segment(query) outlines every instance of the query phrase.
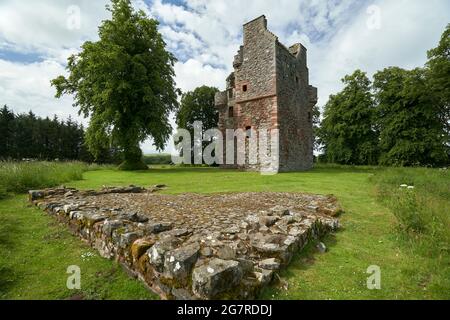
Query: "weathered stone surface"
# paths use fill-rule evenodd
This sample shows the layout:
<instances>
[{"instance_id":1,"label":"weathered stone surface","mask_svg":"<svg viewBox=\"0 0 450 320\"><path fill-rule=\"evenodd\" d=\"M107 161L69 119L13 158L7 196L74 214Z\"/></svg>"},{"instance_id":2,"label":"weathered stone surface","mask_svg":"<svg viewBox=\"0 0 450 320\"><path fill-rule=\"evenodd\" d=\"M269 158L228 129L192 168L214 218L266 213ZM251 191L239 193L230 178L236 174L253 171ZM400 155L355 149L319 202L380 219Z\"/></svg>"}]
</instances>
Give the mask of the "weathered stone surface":
<instances>
[{"instance_id":1,"label":"weathered stone surface","mask_svg":"<svg viewBox=\"0 0 450 320\"><path fill-rule=\"evenodd\" d=\"M84 225L89 226L87 227L92 227L95 223L106 220L108 217L107 215L96 213L88 212L84 212L83 214L83 218L82 218Z\"/></svg>"},{"instance_id":2,"label":"weathered stone surface","mask_svg":"<svg viewBox=\"0 0 450 320\"><path fill-rule=\"evenodd\" d=\"M70 212L78 210L79 206L80 205L72 204L67 204L69 205L64 205L63 209L64 211L67 215L71 213Z\"/></svg>"},{"instance_id":3,"label":"weathered stone surface","mask_svg":"<svg viewBox=\"0 0 450 320\"><path fill-rule=\"evenodd\" d=\"M190 274L197 260L199 255L200 247L194 244L178 248L165 254L164 273L165 276L172 279L176 279L179 284L187 281Z\"/></svg>"},{"instance_id":4,"label":"weathered stone surface","mask_svg":"<svg viewBox=\"0 0 450 320\"><path fill-rule=\"evenodd\" d=\"M292 215L291 214L290 210L282 206L276 206L270 209L270 210L272 213L273 214L281 217L286 216Z\"/></svg>"},{"instance_id":5,"label":"weathered stone surface","mask_svg":"<svg viewBox=\"0 0 450 320\"><path fill-rule=\"evenodd\" d=\"M213 254L213 250L209 247L205 247L201 249L201 255L205 257L211 257Z\"/></svg>"},{"instance_id":6,"label":"weathered stone surface","mask_svg":"<svg viewBox=\"0 0 450 320\"><path fill-rule=\"evenodd\" d=\"M28 194L29 194L29 199L30 201L34 201L40 199L44 197L44 195L42 191L32 190L30 190Z\"/></svg>"},{"instance_id":7,"label":"weathered stone surface","mask_svg":"<svg viewBox=\"0 0 450 320\"><path fill-rule=\"evenodd\" d=\"M120 237L119 245L121 248L125 248L130 247L133 243L135 241L141 237L142 235L142 233L136 232L129 232L127 233L121 234Z\"/></svg>"},{"instance_id":8,"label":"weathered stone surface","mask_svg":"<svg viewBox=\"0 0 450 320\"><path fill-rule=\"evenodd\" d=\"M234 226L227 228L222 231L225 234L237 234L239 233L241 229L237 226Z\"/></svg>"},{"instance_id":9,"label":"weathered stone surface","mask_svg":"<svg viewBox=\"0 0 450 320\"><path fill-rule=\"evenodd\" d=\"M289 193L233 193L206 195L195 194L169 195L152 194L149 190L138 193L121 189L118 194L114 188L106 192L86 191L59 188L35 191L44 197L31 202L53 215L57 215L60 221L67 221L72 231L86 240L105 258L116 258L133 275L144 281L164 298L186 299L197 298L203 299L222 298L250 299L257 296L261 289L270 282L279 270L287 266L293 254L305 246L309 241L318 239L323 235L339 228L339 221L323 212L322 207L334 208L339 206L333 196L310 195ZM317 206L318 210L312 212L307 206Z\"/></svg>"},{"instance_id":10,"label":"weathered stone surface","mask_svg":"<svg viewBox=\"0 0 450 320\"><path fill-rule=\"evenodd\" d=\"M173 288L172 290L172 294L175 299L184 301L197 300L197 299L189 290L182 288Z\"/></svg>"},{"instance_id":11,"label":"weathered stone surface","mask_svg":"<svg viewBox=\"0 0 450 320\"><path fill-rule=\"evenodd\" d=\"M123 213L119 215L119 219L121 220L132 221L130 222L144 223L149 221L149 218L137 213Z\"/></svg>"},{"instance_id":12,"label":"weathered stone surface","mask_svg":"<svg viewBox=\"0 0 450 320\"><path fill-rule=\"evenodd\" d=\"M317 89L309 84L309 74L307 64L307 49L299 43L288 48L281 44L276 36L267 29L267 21L264 15L244 25L244 41L233 61L234 70L226 80L226 91L218 93L215 100L216 107L219 111L219 127L225 138L227 129L237 130L250 128L256 130L275 128L279 128L279 152L277 162L261 161L259 157L255 164L247 156L244 164L223 165L223 167L239 168L265 172L281 172L286 171L309 170L313 165L313 139L312 110L317 102ZM224 141L224 155L227 151L227 145Z\"/></svg>"},{"instance_id":13,"label":"weathered stone surface","mask_svg":"<svg viewBox=\"0 0 450 320\"><path fill-rule=\"evenodd\" d=\"M145 192L145 189L140 187L134 186L131 186L127 187L104 187L100 192L100 193L107 194L116 194L135 193L140 193Z\"/></svg>"},{"instance_id":14,"label":"weathered stone surface","mask_svg":"<svg viewBox=\"0 0 450 320\"><path fill-rule=\"evenodd\" d=\"M280 264L276 259L272 258L268 259L266 259L259 262L259 267L263 269L270 270L276 270L280 269Z\"/></svg>"},{"instance_id":15,"label":"weathered stone surface","mask_svg":"<svg viewBox=\"0 0 450 320\"><path fill-rule=\"evenodd\" d=\"M155 240L154 239L146 238L141 238L143 239L139 239L134 242L131 248L131 252L134 260L137 260L148 251L149 248L155 244Z\"/></svg>"},{"instance_id":16,"label":"weathered stone surface","mask_svg":"<svg viewBox=\"0 0 450 320\"><path fill-rule=\"evenodd\" d=\"M176 237L183 237L188 236L191 232L189 230L185 229L175 229L170 231L170 234Z\"/></svg>"},{"instance_id":17,"label":"weathered stone surface","mask_svg":"<svg viewBox=\"0 0 450 320\"><path fill-rule=\"evenodd\" d=\"M198 268L194 269L192 277L192 286L193 292L201 298L210 299L214 298L219 294L227 291L238 285L243 277L243 273L238 261L227 261L219 259L213 259L208 263Z\"/></svg>"},{"instance_id":18,"label":"weathered stone surface","mask_svg":"<svg viewBox=\"0 0 450 320\"><path fill-rule=\"evenodd\" d=\"M327 252L327 248L325 244L323 242L319 242L316 247L320 253L325 253Z\"/></svg>"},{"instance_id":19,"label":"weathered stone surface","mask_svg":"<svg viewBox=\"0 0 450 320\"><path fill-rule=\"evenodd\" d=\"M236 254L235 250L231 248L232 247L226 245L222 247L217 250L217 257L223 260L232 260L236 258Z\"/></svg>"},{"instance_id":20,"label":"weathered stone surface","mask_svg":"<svg viewBox=\"0 0 450 320\"><path fill-rule=\"evenodd\" d=\"M270 227L274 225L280 218L276 216L262 216L264 217L260 217L259 220L260 225L267 226L265 227Z\"/></svg>"},{"instance_id":21,"label":"weathered stone surface","mask_svg":"<svg viewBox=\"0 0 450 320\"><path fill-rule=\"evenodd\" d=\"M270 270L261 269L260 271L255 272L255 277L256 277L258 282L263 286L265 286L269 284L272 280L273 279L274 271Z\"/></svg>"},{"instance_id":22,"label":"weathered stone surface","mask_svg":"<svg viewBox=\"0 0 450 320\"><path fill-rule=\"evenodd\" d=\"M113 232L114 231L123 227L124 227L124 223L122 221L118 220L106 220L103 225L102 230L103 234L109 237L111 237Z\"/></svg>"},{"instance_id":23,"label":"weathered stone surface","mask_svg":"<svg viewBox=\"0 0 450 320\"><path fill-rule=\"evenodd\" d=\"M149 257L149 261L152 266L159 272L163 272L163 269L165 260L165 256L168 251L174 250L179 243L173 238L169 238L158 241L154 244L152 248L147 251Z\"/></svg>"},{"instance_id":24,"label":"weathered stone surface","mask_svg":"<svg viewBox=\"0 0 450 320\"><path fill-rule=\"evenodd\" d=\"M242 270L244 274L249 274L253 272L254 270L254 263L252 260L241 258L237 258L239 259L235 259L238 261L239 265Z\"/></svg>"},{"instance_id":25,"label":"weathered stone surface","mask_svg":"<svg viewBox=\"0 0 450 320\"><path fill-rule=\"evenodd\" d=\"M173 228L173 224L171 223L154 223L147 225L145 228L148 233L156 234L171 230Z\"/></svg>"}]
</instances>

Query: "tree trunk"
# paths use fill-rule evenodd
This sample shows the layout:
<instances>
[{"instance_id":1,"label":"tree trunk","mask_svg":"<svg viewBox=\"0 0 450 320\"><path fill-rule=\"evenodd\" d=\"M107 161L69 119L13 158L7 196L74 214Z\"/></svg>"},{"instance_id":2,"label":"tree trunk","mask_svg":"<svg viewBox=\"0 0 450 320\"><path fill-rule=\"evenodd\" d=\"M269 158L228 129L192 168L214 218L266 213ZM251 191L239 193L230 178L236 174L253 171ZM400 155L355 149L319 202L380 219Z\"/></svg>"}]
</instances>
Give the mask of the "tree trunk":
<instances>
[{"instance_id":1,"label":"tree trunk","mask_svg":"<svg viewBox=\"0 0 450 320\"><path fill-rule=\"evenodd\" d=\"M141 150L138 144L134 145L124 147L124 152L123 154L124 160L120 166L119 167L120 170L130 171L143 170L147 170L148 166L142 161L142 157L143 155Z\"/></svg>"}]
</instances>

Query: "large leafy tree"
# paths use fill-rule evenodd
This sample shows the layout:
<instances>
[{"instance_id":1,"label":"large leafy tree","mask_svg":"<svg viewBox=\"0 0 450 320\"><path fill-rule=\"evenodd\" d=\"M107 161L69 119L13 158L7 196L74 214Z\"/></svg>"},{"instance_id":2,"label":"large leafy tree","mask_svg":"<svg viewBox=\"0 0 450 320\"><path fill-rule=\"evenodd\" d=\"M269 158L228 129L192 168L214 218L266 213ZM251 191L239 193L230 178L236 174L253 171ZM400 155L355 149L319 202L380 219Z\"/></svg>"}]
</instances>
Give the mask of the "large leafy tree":
<instances>
[{"instance_id":1,"label":"large leafy tree","mask_svg":"<svg viewBox=\"0 0 450 320\"><path fill-rule=\"evenodd\" d=\"M429 83L434 96L436 97L439 109L439 116L447 135L447 144L450 145L450 24L448 24L446 29L442 35L438 46L428 52L428 58L427 67Z\"/></svg>"},{"instance_id":2,"label":"large leafy tree","mask_svg":"<svg viewBox=\"0 0 450 320\"><path fill-rule=\"evenodd\" d=\"M106 7L112 14L112 18L103 22L99 28L99 42L85 42L80 53L72 56L68 60L68 78L61 76L52 81L57 90L57 97L67 94L74 95L74 104L85 117L90 117L90 124L86 134L86 141L91 152L96 156L110 145L118 147L123 153L124 162L120 167L124 169L145 169L142 159L142 154L139 144L150 137L158 149L163 149L172 132L168 115L177 108L177 99L178 91L175 87L173 66L176 60L173 55L166 50L166 45L158 29L158 22L147 17L143 11L134 11L129 0L112 0L112 5Z\"/></svg>"},{"instance_id":3,"label":"large leafy tree","mask_svg":"<svg viewBox=\"0 0 450 320\"><path fill-rule=\"evenodd\" d=\"M438 116L438 108L436 104L435 97L431 94L425 71L419 68L410 71L395 67L391 67L378 72L374 76L374 83L375 95L378 106L378 122L380 130L380 145L381 153L380 164L387 165L411 166L418 165L434 165L446 162L446 157L443 128Z\"/></svg>"},{"instance_id":4,"label":"large leafy tree","mask_svg":"<svg viewBox=\"0 0 450 320\"><path fill-rule=\"evenodd\" d=\"M179 128L185 129L190 131L192 138L194 135L194 122L198 121L202 121L202 136L205 131L217 127L219 118L219 114L217 109L215 106L215 94L219 91L217 88L205 86L201 86L192 91L183 94L182 96L180 108L177 113L176 119L176 123ZM208 142L196 141L192 141L192 144L197 143L202 145L202 151Z\"/></svg>"},{"instance_id":5,"label":"large leafy tree","mask_svg":"<svg viewBox=\"0 0 450 320\"><path fill-rule=\"evenodd\" d=\"M324 147L325 155L327 161L343 164L373 164L377 163L378 153L377 149L378 137L374 120L375 112L373 98L371 92L371 83L364 72L360 70L356 70L352 75L348 75L342 80L345 86L341 92L335 95L331 95L329 100L325 107L324 116L319 133L320 141Z\"/></svg>"}]
</instances>

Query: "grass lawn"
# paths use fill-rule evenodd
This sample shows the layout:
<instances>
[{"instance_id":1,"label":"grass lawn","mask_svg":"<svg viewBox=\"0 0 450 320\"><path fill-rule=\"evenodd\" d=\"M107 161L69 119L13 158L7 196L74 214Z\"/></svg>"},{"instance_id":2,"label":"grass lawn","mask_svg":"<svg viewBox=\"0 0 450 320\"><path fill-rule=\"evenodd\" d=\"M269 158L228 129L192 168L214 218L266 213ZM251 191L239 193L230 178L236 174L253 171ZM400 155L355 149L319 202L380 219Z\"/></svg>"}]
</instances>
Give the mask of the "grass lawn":
<instances>
[{"instance_id":1,"label":"grass lawn","mask_svg":"<svg viewBox=\"0 0 450 320\"><path fill-rule=\"evenodd\" d=\"M112 170L98 170L84 173L83 180L69 183L68 186L84 189L97 189L104 185L113 186L133 184L146 187L157 184L165 184L170 187L165 193L176 193L193 192L200 193L246 191L273 191L304 192L336 195L346 211L341 220L343 227L341 231L322 240L330 250L325 254L317 253L313 245L295 258L289 268L280 275L289 283L287 291L274 285L265 291L262 298L271 299L449 299L450 277L449 269L442 270L443 261L429 257L412 249L399 238L396 220L388 205L377 199L373 175L381 173L382 169L360 168L321 167L309 172L280 174L275 176L264 176L254 173L206 168L166 168L162 167L143 172L123 172ZM129 278L116 263L102 259L97 254L89 258L82 258L86 252L95 252L68 233L64 226L56 224L53 219L36 209L29 207L25 196L16 196L0 201L0 299L64 299L79 294L88 299L150 299L156 297L147 292L142 284ZM73 292L66 289L66 270L69 265L80 265L82 272L82 292ZM366 286L367 277L366 270L371 264L381 267L381 290L368 290Z\"/></svg>"}]
</instances>

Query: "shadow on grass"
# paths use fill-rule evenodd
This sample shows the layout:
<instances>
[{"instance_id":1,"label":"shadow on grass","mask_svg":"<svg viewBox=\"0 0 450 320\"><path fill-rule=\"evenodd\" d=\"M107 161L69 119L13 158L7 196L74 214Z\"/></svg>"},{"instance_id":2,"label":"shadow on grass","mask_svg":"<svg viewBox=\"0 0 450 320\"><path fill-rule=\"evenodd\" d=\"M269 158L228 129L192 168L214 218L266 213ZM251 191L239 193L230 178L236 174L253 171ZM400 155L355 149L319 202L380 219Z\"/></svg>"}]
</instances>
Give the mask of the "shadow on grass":
<instances>
[{"instance_id":1,"label":"shadow on grass","mask_svg":"<svg viewBox=\"0 0 450 320\"><path fill-rule=\"evenodd\" d=\"M328 251L333 250L331 249L337 245L336 235L332 234L328 234L324 238L312 241L301 251L295 254L288 268L281 271L280 276L288 278L295 277L296 275L296 270L307 270L314 266L315 256L321 254L316 247L319 242L323 242L326 246Z\"/></svg>"},{"instance_id":2,"label":"shadow on grass","mask_svg":"<svg viewBox=\"0 0 450 320\"><path fill-rule=\"evenodd\" d=\"M12 235L20 232L19 228L19 224L13 222L8 220L6 216L0 216L0 251L3 256L7 252L13 252L17 244L13 239ZM12 268L2 265L4 266L0 266L0 299L2 298L2 294L4 294L14 287L15 280L14 277L14 271Z\"/></svg>"},{"instance_id":3,"label":"shadow on grass","mask_svg":"<svg viewBox=\"0 0 450 320\"><path fill-rule=\"evenodd\" d=\"M0 216L0 248L3 250L12 250L16 245L15 241L11 240L11 235L20 233L19 232L19 224L15 223L14 223L8 219L4 216Z\"/></svg>"},{"instance_id":4,"label":"shadow on grass","mask_svg":"<svg viewBox=\"0 0 450 320\"><path fill-rule=\"evenodd\" d=\"M15 286L14 271L12 268L1 266L0 269L0 299L4 299L3 295L7 293L9 290Z\"/></svg>"},{"instance_id":5,"label":"shadow on grass","mask_svg":"<svg viewBox=\"0 0 450 320\"><path fill-rule=\"evenodd\" d=\"M321 254L317 248L317 244L321 242L325 244L327 248L327 252L331 250L337 245L336 234L328 234L322 238L311 241L301 250L294 255L291 261L287 267L279 272L279 276L282 281L292 279L298 277L298 272L308 270L314 267L315 261L315 257ZM260 298L265 299L276 293L278 295L282 292L283 288L280 288L280 282L276 281L276 277L270 285L263 289L262 293L260 294ZM340 229L339 232L343 232Z\"/></svg>"}]
</instances>

